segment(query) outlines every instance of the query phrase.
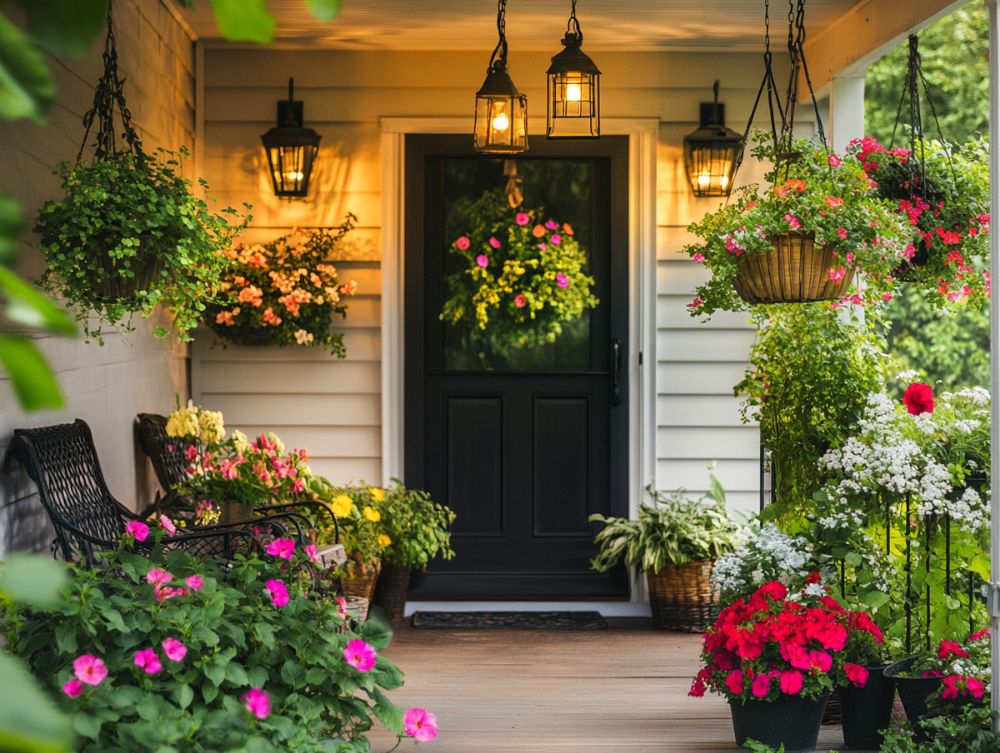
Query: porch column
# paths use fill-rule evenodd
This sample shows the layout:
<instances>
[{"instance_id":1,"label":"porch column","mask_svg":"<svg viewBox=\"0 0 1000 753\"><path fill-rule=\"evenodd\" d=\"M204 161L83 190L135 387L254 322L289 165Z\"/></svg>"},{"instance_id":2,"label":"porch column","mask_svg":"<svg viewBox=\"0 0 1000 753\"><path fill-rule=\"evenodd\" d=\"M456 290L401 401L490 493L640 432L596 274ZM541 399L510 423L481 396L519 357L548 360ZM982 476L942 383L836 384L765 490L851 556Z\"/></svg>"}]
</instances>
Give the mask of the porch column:
<instances>
[{"instance_id":1,"label":"porch column","mask_svg":"<svg viewBox=\"0 0 1000 753\"><path fill-rule=\"evenodd\" d=\"M865 112L864 103L866 66L847 74L841 74L834 77L831 82L829 103L830 145L835 152L843 153L852 139L861 138L864 134L864 118Z\"/></svg>"},{"instance_id":2,"label":"porch column","mask_svg":"<svg viewBox=\"0 0 1000 753\"><path fill-rule=\"evenodd\" d=\"M991 705L994 712L1000 712L1000 690L997 685L1000 674L1000 578L1000 403L997 399L997 389L1000 384L1000 354L997 349L1000 342L1000 309L994 300L990 308L991 354L991 422L991 582L988 593L992 642L992 692ZM992 280L1000 279L1000 233L993 225L994 218L1000 217L1000 43L998 39L998 14L1000 10L1000 0L985 0L989 13L990 43L989 47L990 73L989 121L990 125L990 201L991 221L990 244L990 272ZM994 729L1000 732L1000 720L994 718Z\"/></svg>"}]
</instances>

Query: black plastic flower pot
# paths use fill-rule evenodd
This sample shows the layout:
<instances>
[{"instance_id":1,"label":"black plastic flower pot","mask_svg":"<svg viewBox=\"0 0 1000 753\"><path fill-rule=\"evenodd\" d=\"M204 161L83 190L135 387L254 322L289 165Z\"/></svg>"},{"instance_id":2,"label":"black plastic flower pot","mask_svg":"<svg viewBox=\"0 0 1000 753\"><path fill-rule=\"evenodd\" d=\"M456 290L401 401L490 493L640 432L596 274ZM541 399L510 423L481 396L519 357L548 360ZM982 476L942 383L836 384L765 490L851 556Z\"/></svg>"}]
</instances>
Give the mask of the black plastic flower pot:
<instances>
[{"instance_id":1,"label":"black plastic flower pot","mask_svg":"<svg viewBox=\"0 0 1000 753\"><path fill-rule=\"evenodd\" d=\"M876 750L881 748L883 740L883 731L889 727L895 692L895 679L885 676L884 671L887 665L868 666L869 676L866 684L861 689L852 685L838 689L841 702L844 744L849 749Z\"/></svg>"},{"instance_id":2,"label":"black plastic flower pot","mask_svg":"<svg viewBox=\"0 0 1000 753\"><path fill-rule=\"evenodd\" d=\"M910 657L885 668L884 675L888 678L893 679L908 720L916 725L922 716L927 713L927 698L940 687L942 681L940 677L910 677L906 676L916 657Z\"/></svg>"},{"instance_id":3,"label":"black plastic flower pot","mask_svg":"<svg viewBox=\"0 0 1000 753\"><path fill-rule=\"evenodd\" d=\"M774 702L729 700L735 737L737 745L744 746L748 740L755 740L777 749L783 746L786 753L800 753L805 751L812 752L816 747L822 719L828 696L815 700L806 699L799 696L783 696Z\"/></svg>"}]
</instances>

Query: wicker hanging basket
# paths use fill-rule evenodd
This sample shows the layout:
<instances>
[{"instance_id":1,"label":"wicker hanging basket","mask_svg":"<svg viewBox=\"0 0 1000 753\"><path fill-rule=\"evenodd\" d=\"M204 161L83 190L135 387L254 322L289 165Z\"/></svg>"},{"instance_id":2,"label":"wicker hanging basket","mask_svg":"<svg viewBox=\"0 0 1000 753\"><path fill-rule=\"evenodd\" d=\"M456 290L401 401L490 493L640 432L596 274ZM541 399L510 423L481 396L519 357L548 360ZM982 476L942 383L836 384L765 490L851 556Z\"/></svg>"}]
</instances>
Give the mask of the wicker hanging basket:
<instances>
[{"instance_id":1,"label":"wicker hanging basket","mask_svg":"<svg viewBox=\"0 0 1000 753\"><path fill-rule=\"evenodd\" d=\"M775 237L770 253L741 256L738 262L738 272L733 284L739 296L748 303L798 303L841 299L849 289L854 275L849 267L841 280L833 280L830 276L831 270L843 267L843 263L834 258L832 248L815 246L813 233L790 231Z\"/></svg>"},{"instance_id":2,"label":"wicker hanging basket","mask_svg":"<svg viewBox=\"0 0 1000 753\"><path fill-rule=\"evenodd\" d=\"M718 609L718 598L711 582L713 560L697 560L682 565L668 564L657 573L647 569L646 574L654 628L687 632L704 632L716 617Z\"/></svg>"}]
</instances>

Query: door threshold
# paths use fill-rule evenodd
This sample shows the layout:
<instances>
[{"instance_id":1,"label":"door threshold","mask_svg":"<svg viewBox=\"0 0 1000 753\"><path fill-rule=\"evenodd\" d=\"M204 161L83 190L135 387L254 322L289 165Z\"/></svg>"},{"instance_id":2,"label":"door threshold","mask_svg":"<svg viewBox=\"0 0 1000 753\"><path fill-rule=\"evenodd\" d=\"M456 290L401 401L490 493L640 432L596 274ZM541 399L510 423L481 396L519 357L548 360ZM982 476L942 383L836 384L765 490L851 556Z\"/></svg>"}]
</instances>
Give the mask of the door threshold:
<instances>
[{"instance_id":1,"label":"door threshold","mask_svg":"<svg viewBox=\"0 0 1000 753\"><path fill-rule=\"evenodd\" d=\"M549 601L479 600L475 601L437 600L409 600L406 605L405 615L409 616L418 611L455 612L499 611L504 612L527 611L598 611L602 617L649 618L651 615L649 602L601 601Z\"/></svg>"}]
</instances>

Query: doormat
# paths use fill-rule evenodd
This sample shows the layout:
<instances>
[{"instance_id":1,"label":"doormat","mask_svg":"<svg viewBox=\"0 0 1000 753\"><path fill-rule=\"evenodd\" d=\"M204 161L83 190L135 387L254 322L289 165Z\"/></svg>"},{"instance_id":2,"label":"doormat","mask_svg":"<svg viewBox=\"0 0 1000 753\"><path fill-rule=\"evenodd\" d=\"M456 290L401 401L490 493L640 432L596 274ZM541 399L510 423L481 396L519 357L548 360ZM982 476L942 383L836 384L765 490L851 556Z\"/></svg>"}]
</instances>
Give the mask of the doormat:
<instances>
[{"instance_id":1,"label":"doormat","mask_svg":"<svg viewBox=\"0 0 1000 753\"><path fill-rule=\"evenodd\" d=\"M547 612L525 611L491 611L461 612L417 611L412 616L412 627L420 629L513 629L534 630L543 629L566 630L605 630L609 627L598 611L551 611Z\"/></svg>"}]
</instances>

